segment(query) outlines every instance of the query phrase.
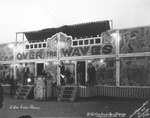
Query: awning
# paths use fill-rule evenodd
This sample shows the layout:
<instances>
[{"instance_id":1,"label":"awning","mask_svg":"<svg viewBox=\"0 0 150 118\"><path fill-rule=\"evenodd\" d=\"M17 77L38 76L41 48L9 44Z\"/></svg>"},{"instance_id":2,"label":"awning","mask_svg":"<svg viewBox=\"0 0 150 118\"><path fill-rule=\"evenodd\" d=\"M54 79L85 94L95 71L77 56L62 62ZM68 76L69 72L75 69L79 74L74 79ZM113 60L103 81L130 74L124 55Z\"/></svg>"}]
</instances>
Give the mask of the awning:
<instances>
[{"instance_id":1,"label":"awning","mask_svg":"<svg viewBox=\"0 0 150 118\"><path fill-rule=\"evenodd\" d=\"M96 37L97 35L101 35L101 33L105 31L110 30L110 24L109 22L111 21L106 20L108 21L103 21L95 22L85 23L73 25L66 25L61 27L55 28L49 28L38 31L26 32L25 35L28 41L47 40L46 39L51 37L55 34L59 32L62 32L69 36L72 36L74 40L75 36L77 39L81 37L83 38L88 37Z\"/></svg>"}]
</instances>

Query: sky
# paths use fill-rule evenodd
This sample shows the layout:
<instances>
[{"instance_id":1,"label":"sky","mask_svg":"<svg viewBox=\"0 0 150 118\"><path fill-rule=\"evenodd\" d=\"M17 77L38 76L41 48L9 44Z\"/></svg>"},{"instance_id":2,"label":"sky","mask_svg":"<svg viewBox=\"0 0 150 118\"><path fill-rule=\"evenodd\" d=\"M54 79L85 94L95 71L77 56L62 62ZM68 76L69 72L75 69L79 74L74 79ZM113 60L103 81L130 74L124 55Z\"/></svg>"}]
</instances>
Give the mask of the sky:
<instances>
[{"instance_id":1,"label":"sky","mask_svg":"<svg viewBox=\"0 0 150 118\"><path fill-rule=\"evenodd\" d=\"M141 26L150 26L150 0L0 0L0 44L4 43L15 42L16 40L16 33L19 32L34 31L41 30L46 28L50 28L59 27L65 25L71 25L81 23L93 22L98 21L108 20L112 20L113 24L113 29L120 29L136 27ZM22 37L18 36L18 41L22 40Z\"/></svg>"}]
</instances>

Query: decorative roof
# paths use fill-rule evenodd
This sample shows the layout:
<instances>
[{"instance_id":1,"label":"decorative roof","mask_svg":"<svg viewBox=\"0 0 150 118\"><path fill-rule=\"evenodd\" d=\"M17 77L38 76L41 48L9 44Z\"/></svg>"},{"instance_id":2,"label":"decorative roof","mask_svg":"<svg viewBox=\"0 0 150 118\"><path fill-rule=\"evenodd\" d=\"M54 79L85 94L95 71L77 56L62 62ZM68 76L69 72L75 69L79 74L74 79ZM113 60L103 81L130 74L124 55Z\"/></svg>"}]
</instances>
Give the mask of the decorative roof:
<instances>
[{"instance_id":1,"label":"decorative roof","mask_svg":"<svg viewBox=\"0 0 150 118\"><path fill-rule=\"evenodd\" d=\"M90 37L96 37L97 35L101 35L101 33L105 31L110 30L110 24L109 22L111 21L105 20L107 21L92 22L79 24L71 25L66 25L56 28L49 28L38 31L26 32L25 31L25 35L29 42L30 41L44 40L46 39L53 36L54 35L59 32L62 32L69 36L72 36L73 40L74 38L78 38L83 37L81 38Z\"/></svg>"}]
</instances>

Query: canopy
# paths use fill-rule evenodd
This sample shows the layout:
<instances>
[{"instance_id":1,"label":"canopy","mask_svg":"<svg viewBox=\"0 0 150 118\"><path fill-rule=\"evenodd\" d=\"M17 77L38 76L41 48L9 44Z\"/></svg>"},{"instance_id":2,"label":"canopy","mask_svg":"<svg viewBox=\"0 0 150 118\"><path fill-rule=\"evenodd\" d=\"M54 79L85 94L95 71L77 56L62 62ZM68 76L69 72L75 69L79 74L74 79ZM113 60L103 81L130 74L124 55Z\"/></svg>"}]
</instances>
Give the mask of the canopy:
<instances>
[{"instance_id":1,"label":"canopy","mask_svg":"<svg viewBox=\"0 0 150 118\"><path fill-rule=\"evenodd\" d=\"M107 21L103 21L95 22L85 23L73 25L66 25L61 27L55 28L49 28L38 31L26 32L25 31L25 35L28 41L47 40L46 39L51 37L55 34L59 32L65 33L66 35L71 36L72 36L73 40L75 38L79 39L77 38L83 37L81 38L90 37L96 37L97 35L101 35L101 33L105 31L110 30L110 24L108 20Z\"/></svg>"}]
</instances>

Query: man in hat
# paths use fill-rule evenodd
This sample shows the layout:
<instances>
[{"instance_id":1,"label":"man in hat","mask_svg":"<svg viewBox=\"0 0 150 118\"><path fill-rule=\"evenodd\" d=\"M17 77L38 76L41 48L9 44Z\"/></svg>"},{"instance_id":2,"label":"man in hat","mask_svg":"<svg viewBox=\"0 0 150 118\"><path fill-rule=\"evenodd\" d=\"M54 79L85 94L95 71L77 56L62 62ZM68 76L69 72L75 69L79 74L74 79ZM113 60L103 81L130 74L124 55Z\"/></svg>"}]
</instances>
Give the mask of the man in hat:
<instances>
[{"instance_id":1,"label":"man in hat","mask_svg":"<svg viewBox=\"0 0 150 118\"><path fill-rule=\"evenodd\" d=\"M13 74L10 79L10 97L13 98L13 96L14 96L16 92L15 87L16 89L15 82Z\"/></svg>"},{"instance_id":2,"label":"man in hat","mask_svg":"<svg viewBox=\"0 0 150 118\"><path fill-rule=\"evenodd\" d=\"M89 85L94 85L95 81L95 73L96 73L95 69L92 64L93 63L89 63L88 72L89 81Z\"/></svg>"},{"instance_id":3,"label":"man in hat","mask_svg":"<svg viewBox=\"0 0 150 118\"><path fill-rule=\"evenodd\" d=\"M27 80L29 76L30 72L29 67L26 66L29 64L25 63L25 67L23 69L23 85L27 85Z\"/></svg>"},{"instance_id":4,"label":"man in hat","mask_svg":"<svg viewBox=\"0 0 150 118\"><path fill-rule=\"evenodd\" d=\"M61 77L60 75L61 81L61 85L65 85L66 84L65 81L65 67L63 61L61 61L61 65L59 65L60 69L60 73Z\"/></svg>"}]
</instances>

